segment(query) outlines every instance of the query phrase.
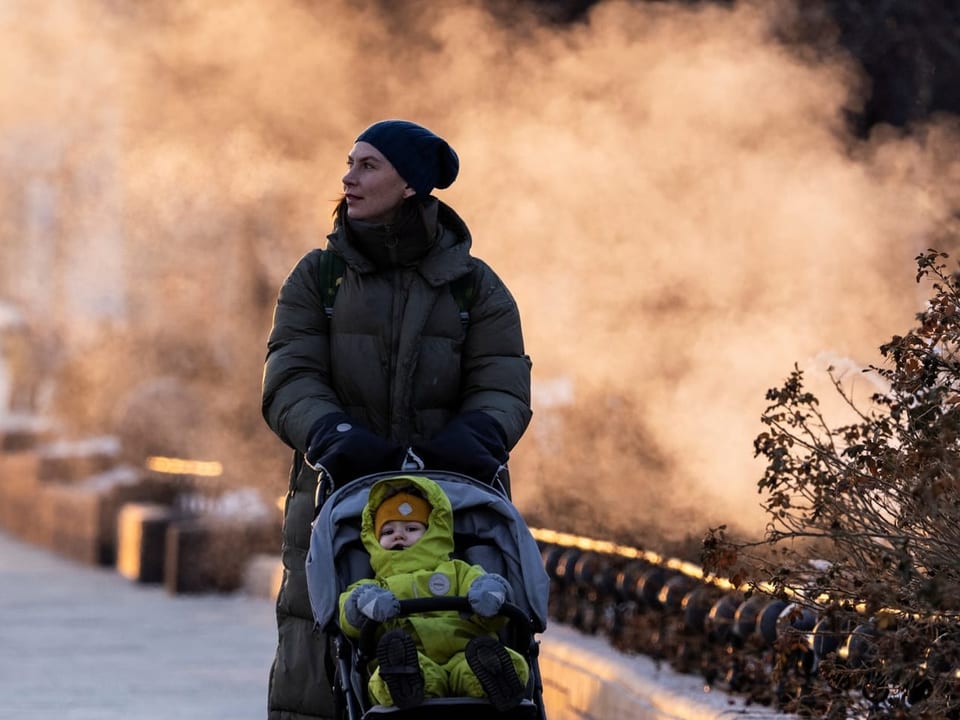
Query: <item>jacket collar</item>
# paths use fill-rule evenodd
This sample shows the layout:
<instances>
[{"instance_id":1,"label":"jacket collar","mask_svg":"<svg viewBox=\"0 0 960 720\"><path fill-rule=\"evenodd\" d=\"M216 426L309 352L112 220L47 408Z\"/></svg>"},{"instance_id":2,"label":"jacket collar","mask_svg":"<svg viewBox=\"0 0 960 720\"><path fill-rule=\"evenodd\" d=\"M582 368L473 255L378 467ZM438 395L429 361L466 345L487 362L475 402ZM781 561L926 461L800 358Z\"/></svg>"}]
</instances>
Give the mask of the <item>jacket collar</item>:
<instances>
[{"instance_id":1,"label":"jacket collar","mask_svg":"<svg viewBox=\"0 0 960 720\"><path fill-rule=\"evenodd\" d=\"M437 240L437 201L430 197L424 204L415 198L403 202L395 222L390 224L373 223L342 217L346 237L377 269L384 270L414 266L426 255Z\"/></svg>"},{"instance_id":2,"label":"jacket collar","mask_svg":"<svg viewBox=\"0 0 960 720\"><path fill-rule=\"evenodd\" d=\"M416 269L430 285L435 287L448 283L470 271L473 262L470 253L472 240L469 229L456 212L443 202L432 196L426 201L424 209L424 223L433 223L433 241L427 250L414 265ZM341 254L349 267L362 274L378 272L381 268L361 251L353 232L348 230L341 211L335 223L334 229L327 237L329 246ZM386 226L370 226L372 228L380 228L381 233Z\"/></svg>"}]
</instances>

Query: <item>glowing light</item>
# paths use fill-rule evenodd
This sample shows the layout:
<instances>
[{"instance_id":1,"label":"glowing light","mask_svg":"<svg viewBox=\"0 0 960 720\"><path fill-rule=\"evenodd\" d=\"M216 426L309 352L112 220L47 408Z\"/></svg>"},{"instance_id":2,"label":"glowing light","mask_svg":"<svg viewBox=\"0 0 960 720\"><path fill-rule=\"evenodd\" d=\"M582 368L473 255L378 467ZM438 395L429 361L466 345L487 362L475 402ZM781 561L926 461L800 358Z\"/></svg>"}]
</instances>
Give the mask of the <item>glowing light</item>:
<instances>
[{"instance_id":1,"label":"glowing light","mask_svg":"<svg viewBox=\"0 0 960 720\"><path fill-rule=\"evenodd\" d=\"M550 544L576 548L591 552L615 555L631 559L637 559L677 571L690 577L726 590L733 590L741 592L756 591L773 594L777 591L771 583L751 583L736 585L726 578L706 575L702 568L690 562L664 557L660 554L614 543L546 529L530 528L531 533L536 540ZM892 608L882 608L874 613L874 617L879 619L905 617L915 620L923 619L954 620L960 617L960 613L953 611L942 612L924 615ZM821 606L827 606L831 601L829 595L825 593L812 597L811 601ZM857 602L854 608L861 614L867 614L866 602ZM789 596L798 596L797 592L790 588L781 588L780 591Z\"/></svg>"},{"instance_id":2,"label":"glowing light","mask_svg":"<svg viewBox=\"0 0 960 720\"><path fill-rule=\"evenodd\" d=\"M145 467L154 472L169 474L191 475L205 477L216 477L222 475L223 471L222 463L215 461L203 461L157 456L151 456L146 459Z\"/></svg>"},{"instance_id":3,"label":"glowing light","mask_svg":"<svg viewBox=\"0 0 960 720\"><path fill-rule=\"evenodd\" d=\"M586 551L616 555L631 559L637 559L673 570L700 581L706 582L721 588L729 590L739 589L746 590L748 586L737 586L724 578L707 576L702 568L693 563L673 558L667 558L655 552L642 550L608 541L599 540L546 529L530 528L532 534L536 540L546 543L578 548ZM751 589L763 586L751 585Z\"/></svg>"}]
</instances>

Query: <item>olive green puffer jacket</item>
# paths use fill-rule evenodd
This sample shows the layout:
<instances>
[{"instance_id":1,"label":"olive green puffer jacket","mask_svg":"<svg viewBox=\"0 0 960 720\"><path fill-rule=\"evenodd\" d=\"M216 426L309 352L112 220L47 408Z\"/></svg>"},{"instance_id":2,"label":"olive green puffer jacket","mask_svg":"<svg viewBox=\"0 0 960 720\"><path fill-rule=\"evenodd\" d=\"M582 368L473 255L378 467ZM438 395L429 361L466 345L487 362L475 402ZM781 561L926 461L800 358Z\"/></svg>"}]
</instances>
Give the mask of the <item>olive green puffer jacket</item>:
<instances>
[{"instance_id":1,"label":"olive green puffer jacket","mask_svg":"<svg viewBox=\"0 0 960 720\"><path fill-rule=\"evenodd\" d=\"M517 443L530 421L530 359L525 355L518 308L507 288L489 266L470 255L471 237L465 224L452 209L431 197L436 206L437 242L415 266L380 270L355 248L341 222L328 237L327 251L341 254L346 266L331 319L324 314L321 295L324 282L319 271L320 250L311 251L299 261L280 288L263 376L263 415L271 429L295 451L285 512L282 555L285 575L277 603L279 644L270 679L269 718L277 720L334 716L327 676L330 668L323 635L313 627L304 569L314 511L316 473L303 463L308 433L315 421L330 412L346 412L359 424L402 446L433 437L459 412L479 410L490 414L505 431L508 451ZM474 291L466 325L449 283L468 274Z\"/></svg>"}]
</instances>

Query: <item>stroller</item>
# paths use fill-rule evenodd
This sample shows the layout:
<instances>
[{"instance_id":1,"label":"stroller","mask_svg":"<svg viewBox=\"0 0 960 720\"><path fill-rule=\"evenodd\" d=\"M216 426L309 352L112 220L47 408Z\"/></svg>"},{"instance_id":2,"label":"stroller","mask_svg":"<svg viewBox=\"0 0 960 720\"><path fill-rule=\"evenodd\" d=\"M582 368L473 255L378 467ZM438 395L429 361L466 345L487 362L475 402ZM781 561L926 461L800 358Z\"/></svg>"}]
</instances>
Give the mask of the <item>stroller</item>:
<instances>
[{"instance_id":1,"label":"stroller","mask_svg":"<svg viewBox=\"0 0 960 720\"><path fill-rule=\"evenodd\" d=\"M512 602L505 603L500 612L507 620L500 639L524 657L531 671L524 700L516 707L501 713L486 699L459 697L428 698L415 707L406 709L372 704L367 691L369 661L374 657L378 624L371 621L364 627L358 642L352 641L341 632L337 623L339 595L354 581L374 575L360 536L361 515L370 489L376 481L404 473L388 472L362 477L330 493L313 524L306 566L307 584L315 623L331 637L335 669L332 688L338 704L338 716L350 720L456 718L463 720L498 717L507 720L545 720L536 635L546 628L549 582L539 548L519 513L504 493L469 477L446 471L419 471L412 474L428 477L439 485L451 500L454 516L454 557L504 576L512 587ZM472 612L466 597L446 597L400 600L400 616L439 611Z\"/></svg>"}]
</instances>

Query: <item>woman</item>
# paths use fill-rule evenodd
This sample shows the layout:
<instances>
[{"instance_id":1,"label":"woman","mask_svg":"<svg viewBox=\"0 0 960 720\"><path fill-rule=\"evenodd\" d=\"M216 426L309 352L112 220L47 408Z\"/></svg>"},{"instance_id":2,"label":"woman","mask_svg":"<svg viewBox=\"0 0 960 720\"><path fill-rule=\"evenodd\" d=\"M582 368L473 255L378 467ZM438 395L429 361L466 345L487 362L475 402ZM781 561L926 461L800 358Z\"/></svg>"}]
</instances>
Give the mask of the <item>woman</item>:
<instances>
[{"instance_id":1,"label":"woman","mask_svg":"<svg viewBox=\"0 0 960 720\"><path fill-rule=\"evenodd\" d=\"M421 125L402 120L385 120L362 131L348 155L343 197L336 208L334 227L325 250L313 250L299 261L281 287L269 341L263 381L263 414L269 426L295 453L285 510L282 555L285 575L277 603L279 643L270 678L269 718L335 718L329 679L331 668L324 636L314 629L303 569L320 478L337 487L361 475L413 465L462 472L487 482L507 484L503 472L509 454L530 421L530 359L525 355L518 310L510 293L490 267L470 254L471 236L464 222L452 209L431 195L432 189L449 187L458 175L459 159L447 142Z\"/></svg>"}]
</instances>

